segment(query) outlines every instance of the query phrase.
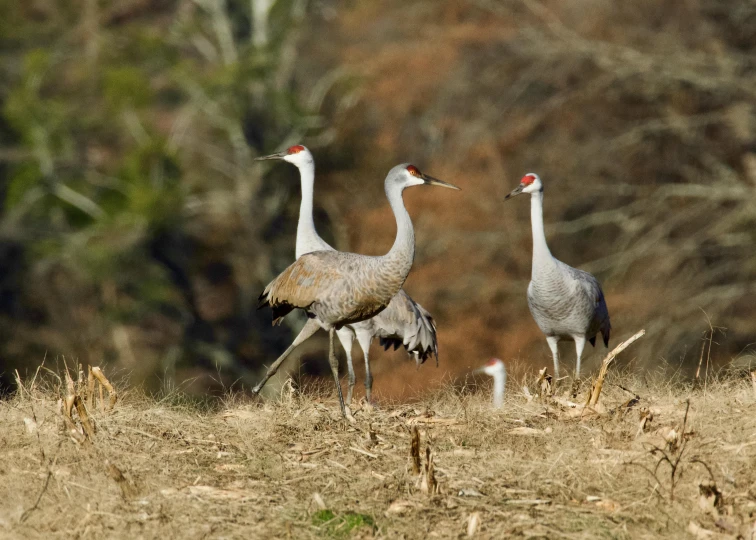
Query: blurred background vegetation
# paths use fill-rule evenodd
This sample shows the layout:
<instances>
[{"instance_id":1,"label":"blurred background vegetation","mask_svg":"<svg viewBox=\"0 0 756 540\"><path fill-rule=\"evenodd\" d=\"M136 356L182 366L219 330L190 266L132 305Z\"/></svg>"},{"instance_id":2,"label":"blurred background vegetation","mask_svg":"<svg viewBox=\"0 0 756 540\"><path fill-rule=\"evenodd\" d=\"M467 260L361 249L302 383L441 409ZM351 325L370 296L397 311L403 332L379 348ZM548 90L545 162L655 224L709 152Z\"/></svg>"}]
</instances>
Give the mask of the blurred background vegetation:
<instances>
[{"instance_id":1,"label":"blurred background vegetation","mask_svg":"<svg viewBox=\"0 0 756 540\"><path fill-rule=\"evenodd\" d=\"M529 205L523 200L502 201L525 172L539 172L546 186L545 212L552 251L559 258L594 273L603 281L617 342L644 326L649 333L636 348L638 368L652 368L662 362L692 371L698 363L703 337L714 333L716 363L752 356L756 331L756 4L748 0L631 1L373 0L7 0L0 2L0 362L5 391L12 387L12 370L29 371L43 362L107 364L153 390L177 386L198 394L250 383L288 344L302 319L272 329L269 311L256 312L256 298L265 283L292 261L299 191L297 171L287 164L254 163L253 158L297 143L308 144L317 162L316 220L322 235L342 249L377 255L389 249L395 230L381 182L390 167L405 160L464 189L458 197L417 189L406 192L418 242L416 264L405 288L439 321L441 367L416 370L401 353L374 352L377 394L389 397L409 396L496 356L538 366L551 362L546 344L528 313L525 295L530 269ZM325 338L306 343L292 360L314 374L324 367ZM589 368L601 358L590 350Z\"/></svg>"}]
</instances>

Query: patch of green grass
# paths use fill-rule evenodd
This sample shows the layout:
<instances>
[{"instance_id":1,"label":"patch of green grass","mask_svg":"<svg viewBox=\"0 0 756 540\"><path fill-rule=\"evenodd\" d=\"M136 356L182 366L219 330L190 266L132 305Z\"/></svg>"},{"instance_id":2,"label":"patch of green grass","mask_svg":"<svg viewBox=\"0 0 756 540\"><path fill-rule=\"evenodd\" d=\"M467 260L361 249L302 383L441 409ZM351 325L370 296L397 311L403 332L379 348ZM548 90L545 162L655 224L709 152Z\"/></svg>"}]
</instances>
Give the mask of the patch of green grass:
<instances>
[{"instance_id":1,"label":"patch of green grass","mask_svg":"<svg viewBox=\"0 0 756 540\"><path fill-rule=\"evenodd\" d=\"M325 509L317 512L313 515L312 520L314 525L321 527L327 536L338 538L346 537L353 531L359 528L364 527L375 528L375 522L371 516L352 512L348 512L341 515L336 515L331 509Z\"/></svg>"},{"instance_id":2,"label":"patch of green grass","mask_svg":"<svg viewBox=\"0 0 756 540\"><path fill-rule=\"evenodd\" d=\"M313 523L316 525L322 525L332 520L336 517L332 510L327 509L316 512L313 516Z\"/></svg>"}]
</instances>

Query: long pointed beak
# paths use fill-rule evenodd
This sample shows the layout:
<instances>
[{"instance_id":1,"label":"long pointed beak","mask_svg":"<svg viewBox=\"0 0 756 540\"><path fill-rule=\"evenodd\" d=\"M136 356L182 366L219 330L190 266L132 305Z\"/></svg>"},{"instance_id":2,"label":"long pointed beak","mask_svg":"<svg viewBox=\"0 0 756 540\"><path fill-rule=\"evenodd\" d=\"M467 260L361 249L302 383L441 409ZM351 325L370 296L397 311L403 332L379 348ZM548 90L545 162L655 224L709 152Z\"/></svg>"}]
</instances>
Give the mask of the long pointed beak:
<instances>
[{"instance_id":1,"label":"long pointed beak","mask_svg":"<svg viewBox=\"0 0 756 540\"><path fill-rule=\"evenodd\" d=\"M282 159L289 154L288 153L287 151L282 151L284 152L280 152L273 154L259 157L255 158L255 161L272 160L278 159Z\"/></svg>"},{"instance_id":2,"label":"long pointed beak","mask_svg":"<svg viewBox=\"0 0 756 540\"><path fill-rule=\"evenodd\" d=\"M504 199L506 200L518 195L522 193L523 187L524 189L523 185L519 185L518 187L513 190L507 195L506 195Z\"/></svg>"},{"instance_id":3,"label":"long pointed beak","mask_svg":"<svg viewBox=\"0 0 756 540\"><path fill-rule=\"evenodd\" d=\"M462 189L450 183L448 183L430 176L422 173L420 173L420 179L421 177L426 185L433 185L458 190Z\"/></svg>"}]
</instances>

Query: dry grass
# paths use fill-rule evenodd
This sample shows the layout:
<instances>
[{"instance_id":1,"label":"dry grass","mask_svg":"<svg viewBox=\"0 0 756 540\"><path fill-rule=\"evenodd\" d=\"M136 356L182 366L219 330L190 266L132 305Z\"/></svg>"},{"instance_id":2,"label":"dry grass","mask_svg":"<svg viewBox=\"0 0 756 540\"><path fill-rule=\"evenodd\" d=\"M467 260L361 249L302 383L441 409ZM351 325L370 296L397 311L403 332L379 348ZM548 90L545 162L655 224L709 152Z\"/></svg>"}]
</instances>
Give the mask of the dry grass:
<instances>
[{"instance_id":1,"label":"dry grass","mask_svg":"<svg viewBox=\"0 0 756 540\"><path fill-rule=\"evenodd\" d=\"M159 400L119 389L119 400L113 409L93 407L87 412L97 431L88 443L77 441L60 415L59 402L71 388L62 382L27 381L14 398L0 403L3 458L0 464L0 536L20 538L210 537L245 538L375 537L396 538L456 537L639 538L726 535L756 539L756 395L748 377L710 381L705 389L609 372L601 394L599 415L589 410L577 415L568 403L584 403L591 384L586 383L573 395L541 399L531 374L529 401L521 390L524 381L510 380L504 409L491 411L488 391L449 386L419 403L377 408L355 407L356 426L347 426L338 418L335 400L318 398L315 391L293 391L289 385L278 403L249 402L237 395L202 406L174 395ZM418 428L419 444L414 460L410 455L413 427ZM640 399L619 387L618 383L632 390ZM420 476L413 472L417 458Z\"/></svg>"}]
</instances>

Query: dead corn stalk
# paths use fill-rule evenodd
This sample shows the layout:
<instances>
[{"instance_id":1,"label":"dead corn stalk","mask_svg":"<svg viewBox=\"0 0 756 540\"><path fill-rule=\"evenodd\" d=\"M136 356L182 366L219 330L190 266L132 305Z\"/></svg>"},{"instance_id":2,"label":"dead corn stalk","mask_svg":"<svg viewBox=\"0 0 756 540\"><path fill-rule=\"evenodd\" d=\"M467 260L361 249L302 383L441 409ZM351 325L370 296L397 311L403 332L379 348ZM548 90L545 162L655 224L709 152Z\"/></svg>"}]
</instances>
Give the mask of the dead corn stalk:
<instances>
[{"instance_id":1,"label":"dead corn stalk","mask_svg":"<svg viewBox=\"0 0 756 540\"><path fill-rule=\"evenodd\" d=\"M536 386L539 396L543 400L553 396L552 376L547 373L547 367L545 367L539 371L539 375L536 381Z\"/></svg>"},{"instance_id":2,"label":"dead corn stalk","mask_svg":"<svg viewBox=\"0 0 756 540\"><path fill-rule=\"evenodd\" d=\"M411 432L410 456L412 461L413 475L419 475L421 471L420 443L419 432L417 426L413 426Z\"/></svg>"},{"instance_id":3,"label":"dead corn stalk","mask_svg":"<svg viewBox=\"0 0 756 540\"><path fill-rule=\"evenodd\" d=\"M411 431L410 452L411 461L412 461L413 474L417 476L415 487L420 489L420 491L429 495L433 495L437 493L439 487L435 475L434 457L429 443L426 443L426 462L423 466L420 451L420 439L419 432L416 426L413 426Z\"/></svg>"},{"instance_id":4,"label":"dead corn stalk","mask_svg":"<svg viewBox=\"0 0 756 540\"><path fill-rule=\"evenodd\" d=\"M589 406L593 406L597 404L609 366L616 357L630 345L645 334L645 330L643 329L621 343L610 352L604 359L598 376L593 386L588 403Z\"/></svg>"},{"instance_id":5,"label":"dead corn stalk","mask_svg":"<svg viewBox=\"0 0 756 540\"><path fill-rule=\"evenodd\" d=\"M108 389L109 399L108 411L112 409L118 399L115 389L104 375L99 367L89 367L87 380L85 385L83 370L79 366L77 382L75 384L66 368L65 376L67 395L59 401L60 412L67 432L75 442L82 445L89 444L95 434L95 426L90 417L87 405L93 410L95 406L95 387L99 382L100 406L104 411L104 396L103 388ZM74 420L73 413L75 408L79 420L78 425Z\"/></svg>"},{"instance_id":6,"label":"dead corn stalk","mask_svg":"<svg viewBox=\"0 0 756 540\"><path fill-rule=\"evenodd\" d=\"M117 393L112 385L105 376L100 367L90 367L88 385L90 396L90 402L93 407L94 405L94 389L96 382L99 382L99 397L101 409L104 409L104 395L103 388L107 389L109 398L107 410L112 410L117 401Z\"/></svg>"}]
</instances>

